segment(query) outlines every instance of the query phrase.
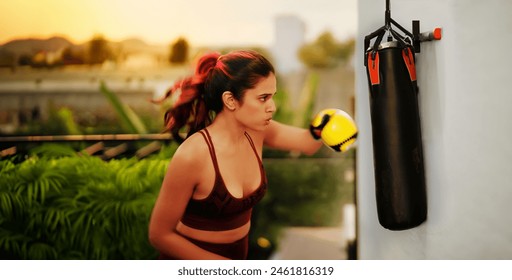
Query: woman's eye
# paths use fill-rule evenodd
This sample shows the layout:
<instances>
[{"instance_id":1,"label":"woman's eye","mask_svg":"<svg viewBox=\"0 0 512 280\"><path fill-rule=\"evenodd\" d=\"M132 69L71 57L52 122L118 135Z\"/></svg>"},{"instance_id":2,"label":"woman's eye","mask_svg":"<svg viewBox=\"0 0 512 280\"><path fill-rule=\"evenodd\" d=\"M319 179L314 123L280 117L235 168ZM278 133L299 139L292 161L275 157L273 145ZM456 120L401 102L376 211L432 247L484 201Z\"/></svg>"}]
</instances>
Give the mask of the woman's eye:
<instances>
[{"instance_id":1,"label":"woman's eye","mask_svg":"<svg viewBox=\"0 0 512 280\"><path fill-rule=\"evenodd\" d=\"M273 97L273 94L265 94L260 96L259 95L259 100L263 102L267 101Z\"/></svg>"}]
</instances>

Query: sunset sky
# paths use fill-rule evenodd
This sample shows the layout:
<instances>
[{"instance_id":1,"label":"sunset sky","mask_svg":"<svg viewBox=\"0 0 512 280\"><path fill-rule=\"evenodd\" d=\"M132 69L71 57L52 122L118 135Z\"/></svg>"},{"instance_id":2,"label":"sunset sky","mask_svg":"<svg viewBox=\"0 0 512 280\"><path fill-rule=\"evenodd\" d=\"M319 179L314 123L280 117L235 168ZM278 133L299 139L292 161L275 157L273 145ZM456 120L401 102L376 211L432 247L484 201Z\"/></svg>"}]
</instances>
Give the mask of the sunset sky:
<instances>
[{"instance_id":1,"label":"sunset sky","mask_svg":"<svg viewBox=\"0 0 512 280\"><path fill-rule=\"evenodd\" d=\"M256 1L240 0L14 0L16 1L0 1L0 45L11 39L30 37L44 38L55 35L62 35L77 43L81 43L92 38L96 34L101 34L111 40L119 40L136 37L153 44L168 44L183 35L190 43L197 45L223 45L227 44L246 45L263 45L270 46L274 40L274 23L277 15L295 15L302 19L306 25L306 40L314 40L322 31L331 31L337 39L345 39L356 35L357 15L357 0L260 0Z\"/></svg>"}]
</instances>

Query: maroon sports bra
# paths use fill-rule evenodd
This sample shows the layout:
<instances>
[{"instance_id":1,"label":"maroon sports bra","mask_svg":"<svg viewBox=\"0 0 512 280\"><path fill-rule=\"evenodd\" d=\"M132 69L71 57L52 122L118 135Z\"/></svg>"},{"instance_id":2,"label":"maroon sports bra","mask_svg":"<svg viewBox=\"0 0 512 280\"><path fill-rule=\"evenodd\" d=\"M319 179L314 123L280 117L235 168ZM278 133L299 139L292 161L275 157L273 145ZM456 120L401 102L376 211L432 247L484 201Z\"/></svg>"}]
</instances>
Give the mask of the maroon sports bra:
<instances>
[{"instance_id":1,"label":"maroon sports bra","mask_svg":"<svg viewBox=\"0 0 512 280\"><path fill-rule=\"evenodd\" d=\"M187 206L184 214L181 220L182 223L190 227L201 230L218 231L228 230L237 228L249 222L251 217L252 209L265 195L267 188L267 180L263 165L252 140L247 131L245 134L257 158L260 167L261 183L259 187L248 196L241 198L237 198L231 195L226 187L219 169L214 147L208 131L205 128L204 131L199 131L208 145L215 171L215 180L213 188L210 194L205 199L190 199Z\"/></svg>"}]
</instances>

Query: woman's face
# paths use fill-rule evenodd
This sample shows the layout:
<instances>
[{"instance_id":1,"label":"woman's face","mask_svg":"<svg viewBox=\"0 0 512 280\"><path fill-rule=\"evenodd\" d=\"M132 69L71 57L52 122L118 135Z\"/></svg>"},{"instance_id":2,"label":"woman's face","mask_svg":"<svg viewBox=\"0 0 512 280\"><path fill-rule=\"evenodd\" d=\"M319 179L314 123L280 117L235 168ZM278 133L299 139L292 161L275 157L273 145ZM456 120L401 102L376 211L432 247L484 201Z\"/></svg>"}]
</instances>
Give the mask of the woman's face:
<instances>
[{"instance_id":1,"label":"woman's face","mask_svg":"<svg viewBox=\"0 0 512 280\"><path fill-rule=\"evenodd\" d=\"M235 111L235 116L240 123L253 130L262 131L269 125L276 108L273 98L277 90L276 81L276 76L271 72L268 76L261 79L254 88L247 90L244 95L242 102L237 102L237 107Z\"/></svg>"}]
</instances>

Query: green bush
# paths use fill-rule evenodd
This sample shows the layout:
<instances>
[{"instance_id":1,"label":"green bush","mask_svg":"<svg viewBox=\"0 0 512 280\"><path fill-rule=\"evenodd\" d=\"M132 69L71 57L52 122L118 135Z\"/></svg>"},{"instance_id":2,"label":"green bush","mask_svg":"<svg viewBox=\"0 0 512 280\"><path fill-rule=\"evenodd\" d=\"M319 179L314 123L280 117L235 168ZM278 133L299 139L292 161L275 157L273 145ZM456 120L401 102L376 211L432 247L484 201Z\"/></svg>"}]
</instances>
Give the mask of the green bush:
<instances>
[{"instance_id":1,"label":"green bush","mask_svg":"<svg viewBox=\"0 0 512 280\"><path fill-rule=\"evenodd\" d=\"M113 160L106 162L96 157L71 155L69 150L66 156L40 157L34 156L16 165L10 160L0 160L0 258L7 259L150 259L156 257L156 251L148 244L147 231L149 216L158 192L168 161L163 159L155 159L141 160L131 159Z\"/></svg>"}]
</instances>

